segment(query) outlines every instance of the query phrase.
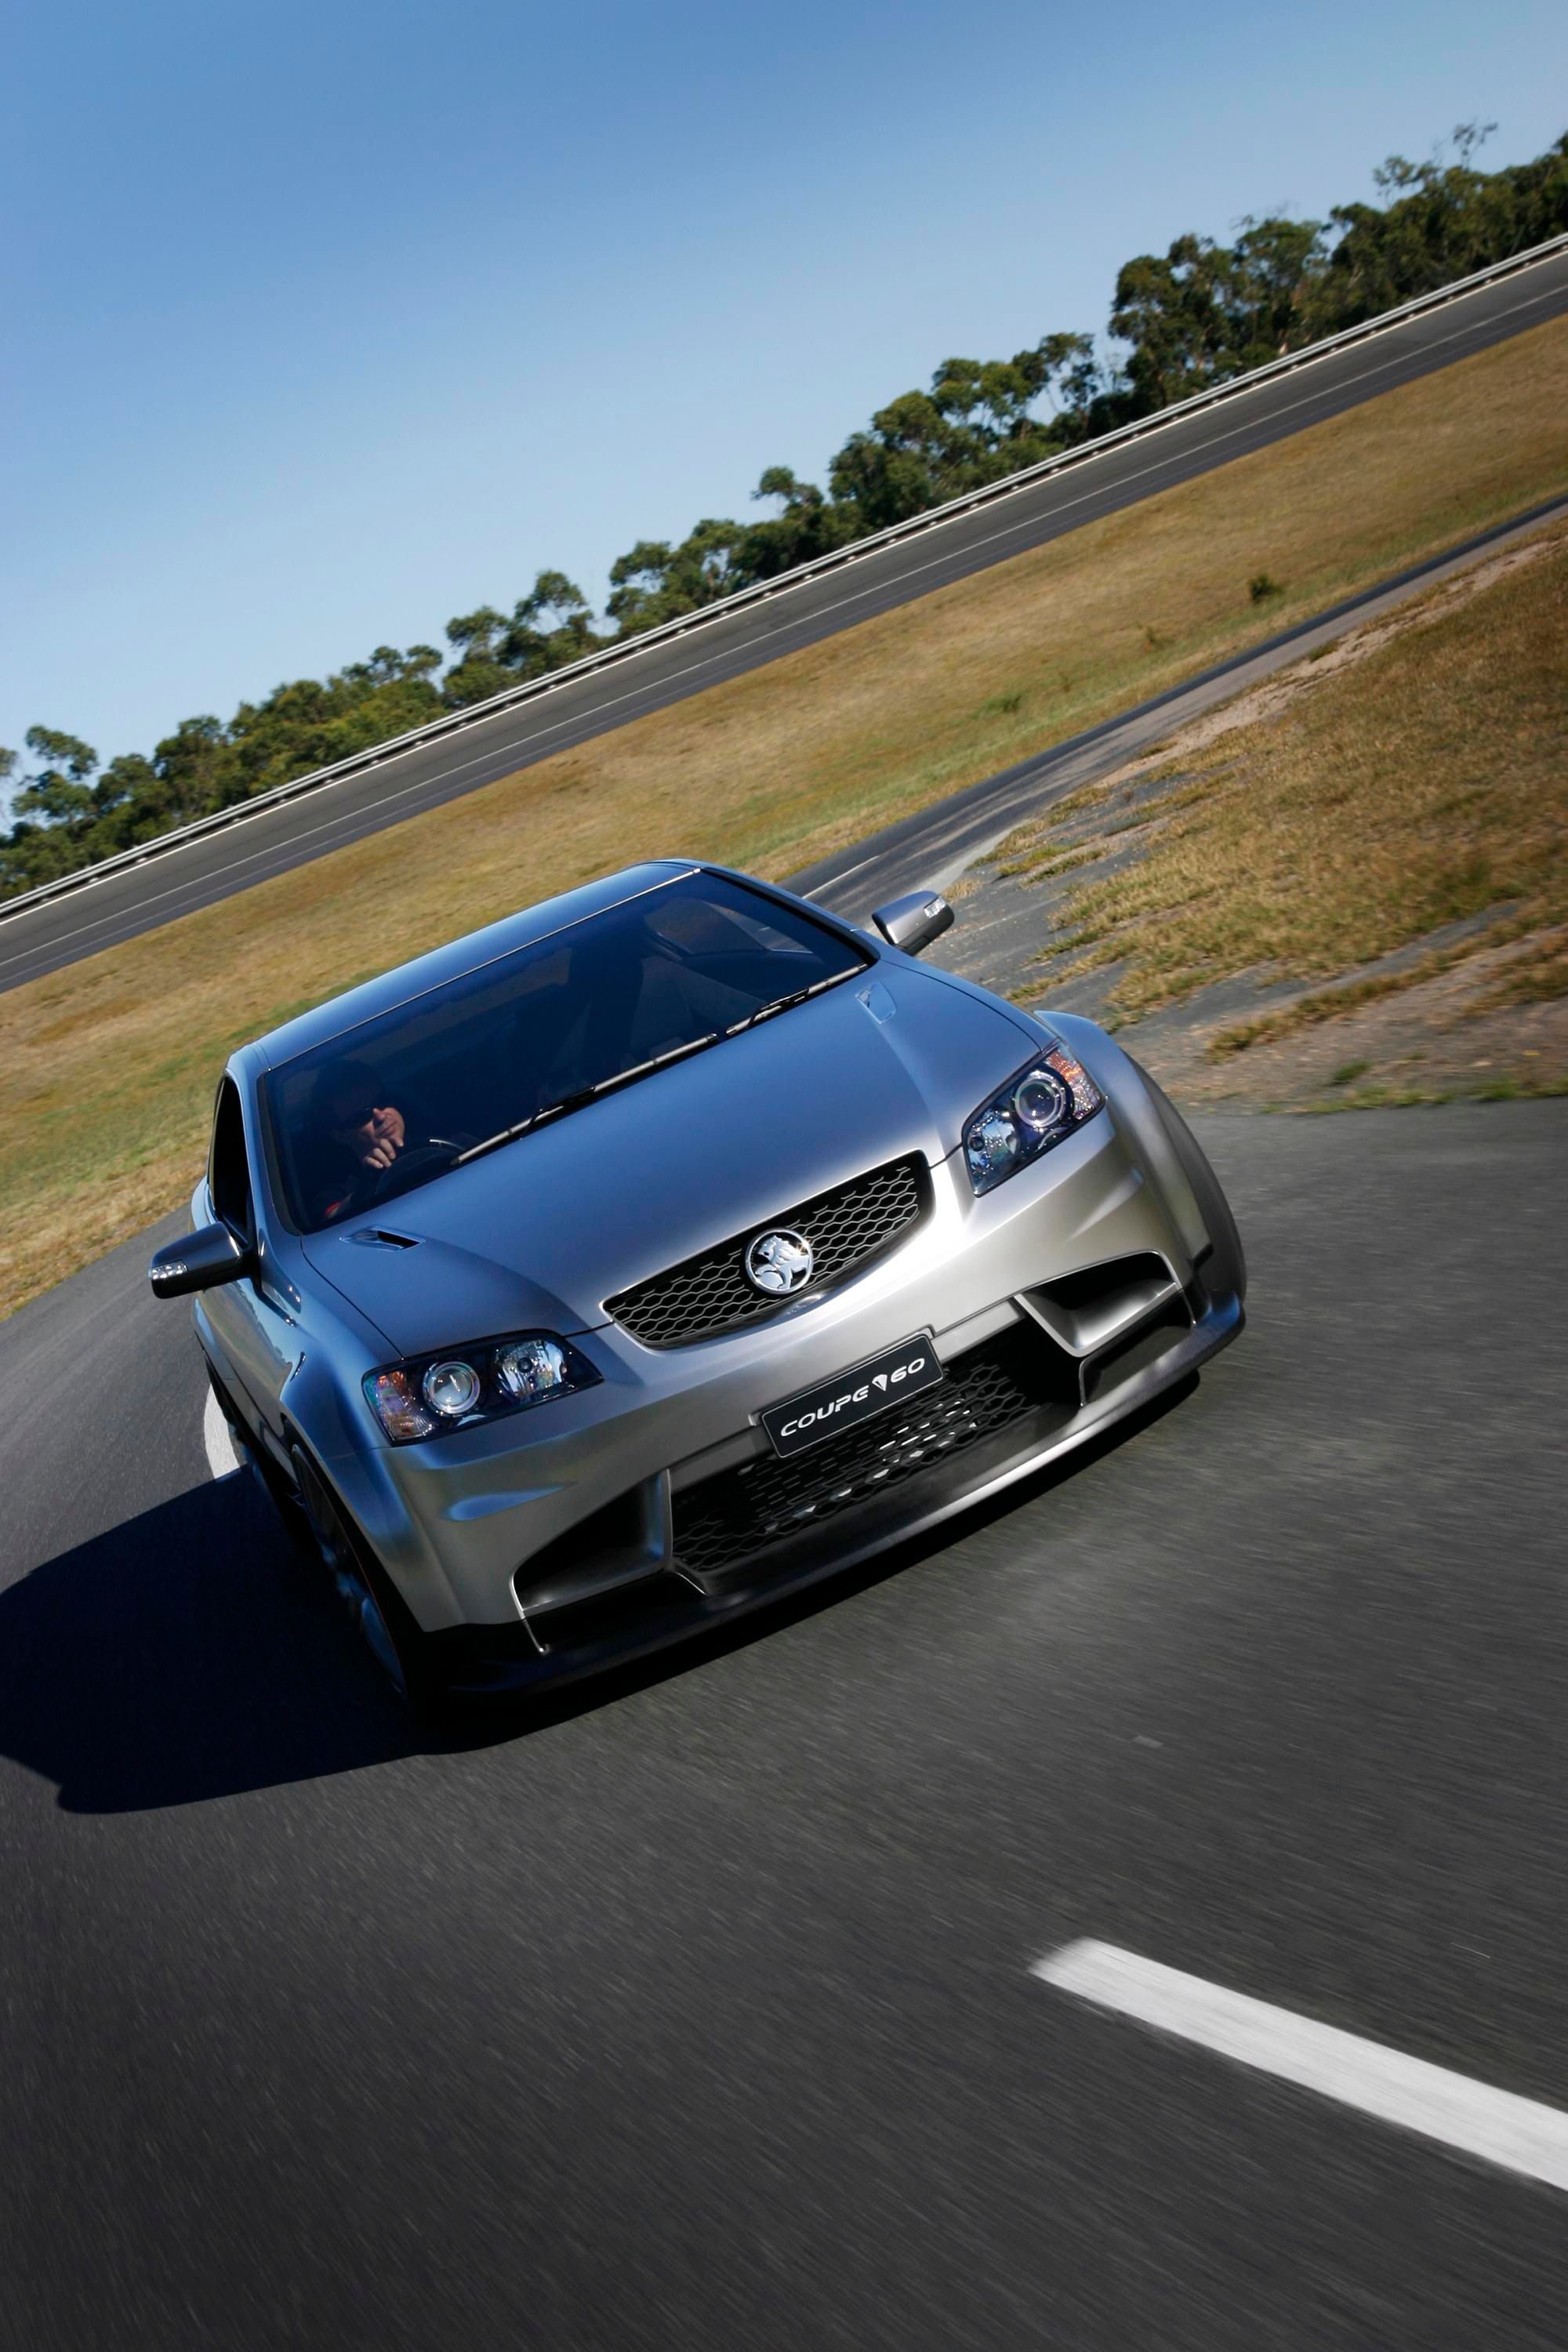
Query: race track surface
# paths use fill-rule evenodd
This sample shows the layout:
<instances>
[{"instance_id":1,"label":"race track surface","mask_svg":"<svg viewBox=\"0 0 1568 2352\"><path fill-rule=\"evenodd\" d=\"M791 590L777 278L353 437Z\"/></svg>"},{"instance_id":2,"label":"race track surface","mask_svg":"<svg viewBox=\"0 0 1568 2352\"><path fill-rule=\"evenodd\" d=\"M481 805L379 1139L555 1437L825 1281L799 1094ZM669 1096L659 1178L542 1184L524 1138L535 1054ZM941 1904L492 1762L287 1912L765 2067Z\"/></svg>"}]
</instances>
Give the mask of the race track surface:
<instances>
[{"instance_id":1,"label":"race track surface","mask_svg":"<svg viewBox=\"0 0 1568 2352\"><path fill-rule=\"evenodd\" d=\"M1560 257L1377 338L985 509L683 639L649 650L631 665L573 686L172 854L36 909L0 919L0 990L15 986L455 797L548 755L749 669L1243 455L1555 315L1568 306L1568 257Z\"/></svg>"},{"instance_id":2,"label":"race track surface","mask_svg":"<svg viewBox=\"0 0 1568 2352\"><path fill-rule=\"evenodd\" d=\"M451 2346L980 2348L1560 2347L1568 2277L1563 2197L1073 2000L1029 1973L1041 1955L1091 1936L1555 2106L1568 2105L1561 1313L1567 1103L1203 1123L1250 1247L1251 1328L1191 1393L1120 1443L797 1606L507 1730L422 1746L337 1617L295 1572L245 1475L212 1481L201 1443L202 1382L187 1316L146 1296L143 1238L0 1326L0 1846L5 1856L0 2087L2 2339L31 2352L429 2352Z\"/></svg>"}]
</instances>

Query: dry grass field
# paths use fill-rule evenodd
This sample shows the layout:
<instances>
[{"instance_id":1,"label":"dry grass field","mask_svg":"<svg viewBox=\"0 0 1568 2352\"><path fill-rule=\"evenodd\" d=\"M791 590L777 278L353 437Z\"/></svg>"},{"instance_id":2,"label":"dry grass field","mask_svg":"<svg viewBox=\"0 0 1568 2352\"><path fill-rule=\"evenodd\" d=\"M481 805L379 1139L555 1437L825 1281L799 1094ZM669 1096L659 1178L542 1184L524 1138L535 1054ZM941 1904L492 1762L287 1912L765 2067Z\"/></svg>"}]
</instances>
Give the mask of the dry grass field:
<instances>
[{"instance_id":1,"label":"dry grass field","mask_svg":"<svg viewBox=\"0 0 1568 2352\"><path fill-rule=\"evenodd\" d=\"M1489 559L1197 722L1152 756L1064 801L1001 846L996 875L1040 890L1039 961L1016 982L1031 1001L1098 973L1103 1016L1140 1041L1141 1024L1190 1004L1193 1017L1148 1029L1162 1071L1189 1098L1289 1101L1294 1107L1561 1090L1568 1078L1568 529L1561 522ZM1259 1009L1216 1019L1205 1011L1240 980L1258 991Z\"/></svg>"},{"instance_id":2,"label":"dry grass field","mask_svg":"<svg viewBox=\"0 0 1568 2352\"><path fill-rule=\"evenodd\" d=\"M1558 320L1082 530L176 923L0 997L0 1315L178 1202L199 1166L213 1084L231 1045L353 982L513 908L645 854L692 852L778 876L1122 708L1425 554L1568 488L1568 320ZM1280 588L1256 603L1247 583L1263 572Z\"/></svg>"}]
</instances>

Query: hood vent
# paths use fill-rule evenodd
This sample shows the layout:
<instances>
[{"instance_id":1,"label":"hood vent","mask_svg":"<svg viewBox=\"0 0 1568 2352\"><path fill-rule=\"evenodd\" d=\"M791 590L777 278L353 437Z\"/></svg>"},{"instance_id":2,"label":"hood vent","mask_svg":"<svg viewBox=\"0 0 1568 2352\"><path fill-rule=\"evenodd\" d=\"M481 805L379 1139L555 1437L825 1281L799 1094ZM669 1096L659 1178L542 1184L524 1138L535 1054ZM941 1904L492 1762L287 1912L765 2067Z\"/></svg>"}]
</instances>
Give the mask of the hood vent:
<instances>
[{"instance_id":1,"label":"hood vent","mask_svg":"<svg viewBox=\"0 0 1568 2352\"><path fill-rule=\"evenodd\" d=\"M418 1237L409 1236L386 1228L359 1228L343 1238L360 1245L398 1250L411 1249L419 1245Z\"/></svg>"}]
</instances>

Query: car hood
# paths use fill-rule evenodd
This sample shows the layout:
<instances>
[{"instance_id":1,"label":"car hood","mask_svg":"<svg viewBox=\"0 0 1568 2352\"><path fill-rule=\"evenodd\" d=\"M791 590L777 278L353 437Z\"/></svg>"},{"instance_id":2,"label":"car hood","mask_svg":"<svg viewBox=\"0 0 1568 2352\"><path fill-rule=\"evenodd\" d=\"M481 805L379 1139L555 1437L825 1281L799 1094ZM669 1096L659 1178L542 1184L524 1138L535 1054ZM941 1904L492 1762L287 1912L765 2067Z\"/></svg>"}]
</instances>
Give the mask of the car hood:
<instances>
[{"instance_id":1,"label":"car hood","mask_svg":"<svg viewBox=\"0 0 1568 2352\"><path fill-rule=\"evenodd\" d=\"M304 1240L307 1260L406 1355L518 1328L577 1332L606 1321L603 1301L689 1256L785 1214L802 1202L889 1160L918 1150L933 1165L957 1147L965 1118L1025 1060L1037 1034L996 1001L946 975L883 963L817 998L337 1227Z\"/></svg>"}]
</instances>

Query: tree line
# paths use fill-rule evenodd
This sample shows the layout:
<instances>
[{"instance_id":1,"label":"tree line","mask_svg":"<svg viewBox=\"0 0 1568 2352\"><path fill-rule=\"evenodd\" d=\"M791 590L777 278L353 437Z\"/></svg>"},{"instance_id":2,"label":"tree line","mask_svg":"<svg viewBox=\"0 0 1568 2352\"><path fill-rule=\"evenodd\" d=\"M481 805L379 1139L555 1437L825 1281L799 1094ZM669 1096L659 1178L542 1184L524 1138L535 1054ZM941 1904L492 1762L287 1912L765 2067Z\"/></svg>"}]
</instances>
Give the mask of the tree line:
<instances>
[{"instance_id":1,"label":"tree line","mask_svg":"<svg viewBox=\"0 0 1568 2352\"><path fill-rule=\"evenodd\" d=\"M603 621L564 572L542 569L509 614L486 604L447 623L447 646L384 646L325 678L289 681L224 722L210 715L184 719L148 754L121 754L106 763L79 738L40 725L26 730L27 764L0 749L0 782L15 778L9 832L0 835L0 898L10 896L572 662L603 646L656 626L1363 320L1568 228L1568 133L1531 162L1487 173L1475 156L1493 126L1460 125L1444 153L1420 163L1393 155L1373 175L1381 203L1336 206L1325 221L1244 217L1231 244L1191 233L1118 272L1104 344L1087 332L1051 332L1009 359L943 361L926 389L903 392L844 442L818 486L777 465L762 473L749 520L703 519L679 542L641 540L612 564Z\"/></svg>"}]
</instances>

